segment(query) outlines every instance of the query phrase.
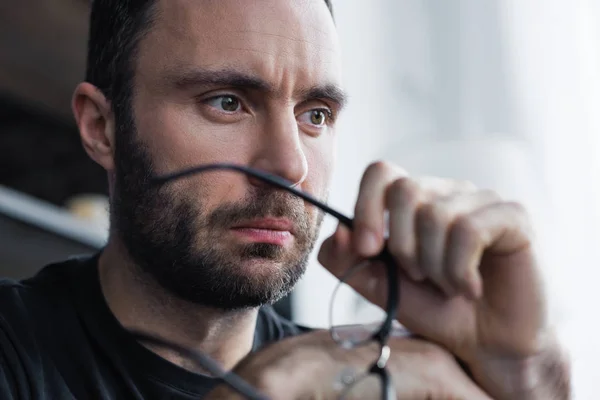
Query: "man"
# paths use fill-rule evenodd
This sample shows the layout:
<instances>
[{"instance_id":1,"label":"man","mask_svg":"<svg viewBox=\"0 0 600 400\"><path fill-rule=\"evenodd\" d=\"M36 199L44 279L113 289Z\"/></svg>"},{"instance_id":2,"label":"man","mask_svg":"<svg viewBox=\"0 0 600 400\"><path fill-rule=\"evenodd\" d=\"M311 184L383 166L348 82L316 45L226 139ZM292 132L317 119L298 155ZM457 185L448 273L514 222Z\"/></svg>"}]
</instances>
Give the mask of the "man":
<instances>
[{"instance_id":1,"label":"man","mask_svg":"<svg viewBox=\"0 0 600 400\"><path fill-rule=\"evenodd\" d=\"M4 282L0 289L0 388L3 398L173 398L236 398L237 394L210 377L191 358L170 348L138 340L130 331L147 332L173 344L206 354L272 398L337 398L340 372L350 367L363 372L378 355L378 348L369 345L353 350L340 348L322 331L308 332L276 316L267 305L289 292L303 272L322 220L315 208L282 191L240 174L215 171L156 188L150 178L196 165L223 162L245 165L277 175L319 198L325 198L333 164L337 118L344 104L340 80L339 50L329 2L321 0L96 0L92 7L87 79L74 90L73 109L86 152L108 172L111 203L111 229L108 244L98 256L51 265L26 282ZM320 248L319 260L337 276L356 262L379 253L384 245L384 213L389 212L388 246L401 271L401 307L396 318L419 338L392 338L389 366L399 398L528 399L568 399L568 364L545 318L546 301L526 219L521 208L468 184L437 179L415 180L397 167L379 161L365 171L356 205L354 231L341 228ZM380 294L385 281L373 268L364 270L352 285L370 301L383 306ZM381 398L376 383L357 397Z\"/></svg>"}]
</instances>

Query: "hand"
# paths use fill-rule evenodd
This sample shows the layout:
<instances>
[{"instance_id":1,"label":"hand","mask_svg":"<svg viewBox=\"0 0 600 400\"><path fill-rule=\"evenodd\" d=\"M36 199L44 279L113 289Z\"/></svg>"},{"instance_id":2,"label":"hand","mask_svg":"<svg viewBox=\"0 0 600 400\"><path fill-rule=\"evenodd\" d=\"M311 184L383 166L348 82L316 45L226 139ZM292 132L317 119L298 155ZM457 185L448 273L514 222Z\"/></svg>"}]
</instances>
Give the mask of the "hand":
<instances>
[{"instance_id":1,"label":"hand","mask_svg":"<svg viewBox=\"0 0 600 400\"><path fill-rule=\"evenodd\" d=\"M249 355L233 371L272 399L338 399L341 393L335 384L346 370L350 367L359 374L367 370L378 355L378 350L375 344L350 350L342 348L332 340L328 331L317 331L278 342L256 353ZM488 396L471 381L450 354L438 346L416 339L395 337L390 339L391 357L388 363L388 368L395 386L398 399L422 400L427 399L435 400L439 399L490 400ZM352 399L380 400L381 395L377 386L379 380L369 379L364 385L360 385L360 393L352 392ZM205 399L243 399L227 387L222 384L208 395Z\"/></svg>"},{"instance_id":2,"label":"hand","mask_svg":"<svg viewBox=\"0 0 600 400\"><path fill-rule=\"evenodd\" d=\"M519 204L503 201L495 192L479 190L469 183L433 178L418 180L408 177L405 171L385 163L376 163L368 168L362 180L355 211L354 230L350 231L341 226L323 245L319 255L320 262L337 276L341 276L351 265L377 254L384 248L385 212L389 212L389 236L387 246L400 268L400 307L397 318L410 331L442 345L468 364L476 373L502 370L489 365L521 365L545 352L554 352L556 347L546 321L546 302L541 277L532 242L531 228L525 211ZM385 281L382 268L364 268L349 284L362 295L377 305L384 306ZM503 397L499 390L486 388L495 396ZM480 378L486 382L490 376Z\"/></svg>"}]
</instances>

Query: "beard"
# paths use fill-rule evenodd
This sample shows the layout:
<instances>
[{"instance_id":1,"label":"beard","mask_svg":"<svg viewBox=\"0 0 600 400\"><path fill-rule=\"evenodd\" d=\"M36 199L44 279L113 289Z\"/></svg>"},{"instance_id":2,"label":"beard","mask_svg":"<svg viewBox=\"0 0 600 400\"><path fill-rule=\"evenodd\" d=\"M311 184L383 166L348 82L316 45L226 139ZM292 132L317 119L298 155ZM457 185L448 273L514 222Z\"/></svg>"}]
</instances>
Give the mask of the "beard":
<instances>
[{"instance_id":1,"label":"beard","mask_svg":"<svg viewBox=\"0 0 600 400\"><path fill-rule=\"evenodd\" d=\"M114 186L111 201L111 230L119 237L136 269L136 274L141 281L151 279L170 294L189 302L230 311L272 304L290 292L306 270L310 253L314 246L323 217L321 211L312 219L303 201L290 193L264 186L253 188L243 200L233 203L224 203L209 212L202 207L201 200L188 194L183 190L176 191L177 185L156 186L151 182L154 172L152 160L145 146L136 140L135 129L116 132L115 169ZM293 247L288 248L266 243L236 243L225 238L234 224L266 216L290 219L295 228ZM205 194L210 191L210 187L203 187Z\"/></svg>"}]
</instances>

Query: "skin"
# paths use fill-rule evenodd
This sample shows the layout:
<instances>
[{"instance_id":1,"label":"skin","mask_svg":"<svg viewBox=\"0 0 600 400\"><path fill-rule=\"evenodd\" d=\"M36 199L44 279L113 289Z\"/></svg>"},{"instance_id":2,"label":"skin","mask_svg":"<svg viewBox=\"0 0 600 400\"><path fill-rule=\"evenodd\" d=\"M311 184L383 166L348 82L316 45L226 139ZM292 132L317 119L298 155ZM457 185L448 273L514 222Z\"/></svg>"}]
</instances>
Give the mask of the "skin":
<instances>
[{"instance_id":1,"label":"skin","mask_svg":"<svg viewBox=\"0 0 600 400\"><path fill-rule=\"evenodd\" d=\"M335 119L321 126L312 123L310 116L312 110L326 109L335 115L341 111L343 99L332 96L308 97L307 92L314 88L340 87L340 58L336 32L329 12L320 1L301 1L292 6L268 0L252 6L241 0L224 2L179 0L171 2L159 2L159 18L148 36L141 41L136 68L133 107L138 139L145 146L157 175L203 163L228 162L246 165L278 175L294 183L296 187L323 198L326 194L335 154ZM100 260L101 283L109 306L124 326L152 331L179 344L190 346L210 354L226 367L231 367L250 350L257 309L227 312L180 300L169 295L157 284L138 285L131 260L118 235L112 234ZM90 156L108 171L114 196L115 154L115 120L108 101L91 84L83 83L77 88L74 98L74 108L84 145ZM207 214L227 201L243 202L250 192L264 184L232 173L215 173L173 184L170 188L176 198L189 197L189 193L200 194L203 209ZM235 273L257 280L266 279L288 266L280 260L249 259L237 263ZM222 84L201 83L202 78L213 78L232 73L261 81L268 90ZM226 231L213 240L211 245L220 244L232 253L240 240ZM226 112L217 96L234 95L242 105L234 112ZM304 206L304 215L316 233L318 218L314 208ZM201 221L194 221L197 225L197 246L203 246ZM294 254L296 243L286 246L286 255ZM168 359L181 362L168 352L161 351Z\"/></svg>"},{"instance_id":2,"label":"skin","mask_svg":"<svg viewBox=\"0 0 600 400\"><path fill-rule=\"evenodd\" d=\"M310 334L298 336L275 344L253 356L246 359L236 367L235 372L250 381L264 394L273 399L309 399L330 400L339 399L343 391L335 388L334 382L339 382L341 376L354 375L362 376L379 354L377 345L373 344L350 350L342 348L332 340L329 331L317 331ZM440 347L422 340L409 339L401 335L390 338L389 345L394 356L388 361L387 368L393 381L398 400L421 400L425 399L444 400L491 400L489 396L473 382L457 364L451 354ZM357 384L348 392L344 393L346 400L381 400L380 381L374 374ZM220 399L244 399L224 385L215 389L205 400ZM259 375L254 371L262 371Z\"/></svg>"},{"instance_id":3,"label":"skin","mask_svg":"<svg viewBox=\"0 0 600 400\"><path fill-rule=\"evenodd\" d=\"M318 259L331 271L339 276L352 265L380 252L384 245L384 209L389 211L389 236L387 246L403 272L399 282L401 303L397 318L410 331L442 345L465 362L478 382L495 398L567 398L567 385L555 377L557 387L546 372L558 365L563 378L568 375L568 363L546 318L547 299L544 291L541 268L536 260L532 231L526 212L520 204L505 201L496 193L478 189L468 182L459 182L435 178L414 178L398 167L379 161L370 166L364 174L355 211L355 230L350 232L341 226L322 246ZM382 268L361 269L350 283L357 291L376 304L385 305L385 281L381 279Z\"/></svg>"},{"instance_id":4,"label":"skin","mask_svg":"<svg viewBox=\"0 0 600 400\"><path fill-rule=\"evenodd\" d=\"M143 144L158 175L202 163L231 162L265 170L293 182L295 186L318 197L325 198L335 155L335 119L316 127L310 117L314 109L327 109L337 116L343 105L325 89L317 97L306 98L310 88L341 87L339 45L331 16L321 0L299 0L294 2L229 0L207 1L161 0L156 24L141 42L135 72L133 108L138 142ZM390 235L387 245L404 273L399 283L402 295L398 320L412 331L445 348L468 364L478 384L495 398L548 398L535 384L523 378L549 362L565 365L545 319L546 300L526 218L520 206L502 201L496 194L480 191L468 184L438 179L416 180L397 167L384 163L375 163L365 172L356 207L356 231L349 232L341 228L322 246L318 259L337 276L353 264L382 250L384 211L390 212ZM311 359L301 352L303 343L314 349L314 343L289 340L250 356L257 308L225 310L180 299L151 279L142 282L128 250L114 230L100 259L100 279L109 307L124 327L148 331L173 342L208 354L229 370L245 359L245 365L269 365L299 346L288 358L303 364ZM115 122L110 103L95 86L82 82L75 91L73 107L85 149L108 172L113 198L115 194ZM174 198L187 201L206 214L228 202L242 202L262 184L237 174L216 173L174 183L169 189ZM280 273L300 252L294 239L276 260L241 259L231 272L261 283ZM265 83L269 90L233 87L229 84L190 84L199 76L215 76L219 70L248 75ZM375 304L382 305L380 285L385 285L377 269L367 269L352 285ZM250 382L276 387L270 367L239 370ZM225 230L212 242L235 256L240 239ZM192 371L198 368L173 352L158 348L150 348L163 357ZM232 94L241 100L242 107L234 112L223 111L220 96ZM307 205L303 214L315 232L318 227L318 215ZM340 364L331 345L317 340L326 358ZM189 221L197 229L196 247L204 246L201 220ZM448 357L443 362L450 378L460 368ZM392 358L403 361L403 347L399 347ZM508 373L512 377L508 386L503 384Z\"/></svg>"}]
</instances>

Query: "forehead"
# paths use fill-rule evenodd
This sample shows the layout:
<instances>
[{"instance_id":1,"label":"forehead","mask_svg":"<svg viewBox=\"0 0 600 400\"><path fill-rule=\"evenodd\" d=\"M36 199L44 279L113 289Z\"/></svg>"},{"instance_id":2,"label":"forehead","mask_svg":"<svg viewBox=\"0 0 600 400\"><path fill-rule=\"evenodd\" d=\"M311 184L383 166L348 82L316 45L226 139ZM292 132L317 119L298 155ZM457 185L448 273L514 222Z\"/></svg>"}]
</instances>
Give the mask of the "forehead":
<instances>
[{"instance_id":1,"label":"forehead","mask_svg":"<svg viewBox=\"0 0 600 400\"><path fill-rule=\"evenodd\" d=\"M140 43L136 69L148 77L174 70L199 67L212 69L235 68L261 76L276 86L280 83L294 81L303 82L308 85L324 82L339 84L340 74L340 54L337 35L332 18L323 0L158 0L155 20L148 34Z\"/></svg>"}]
</instances>

